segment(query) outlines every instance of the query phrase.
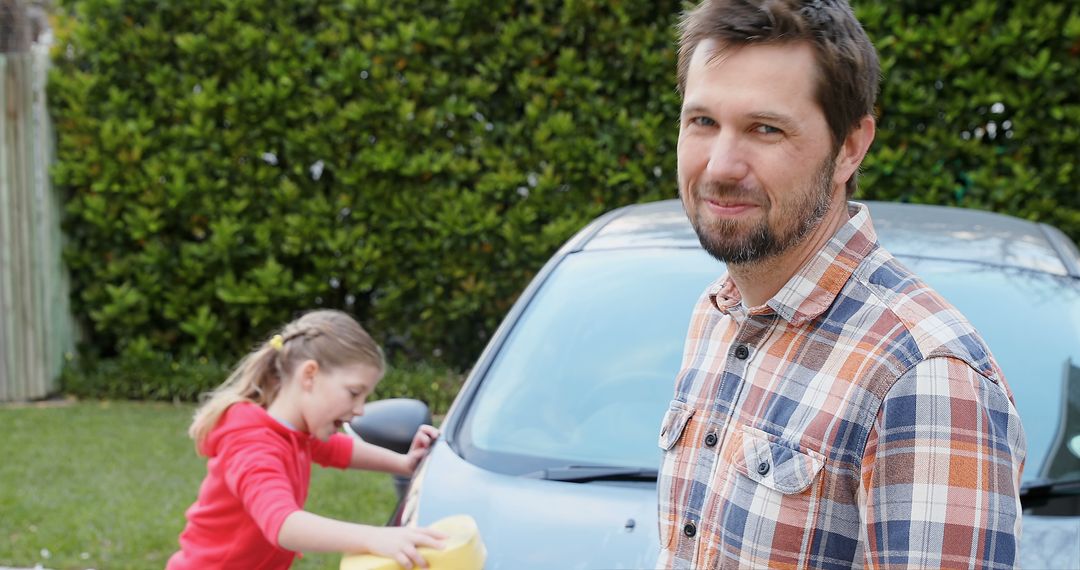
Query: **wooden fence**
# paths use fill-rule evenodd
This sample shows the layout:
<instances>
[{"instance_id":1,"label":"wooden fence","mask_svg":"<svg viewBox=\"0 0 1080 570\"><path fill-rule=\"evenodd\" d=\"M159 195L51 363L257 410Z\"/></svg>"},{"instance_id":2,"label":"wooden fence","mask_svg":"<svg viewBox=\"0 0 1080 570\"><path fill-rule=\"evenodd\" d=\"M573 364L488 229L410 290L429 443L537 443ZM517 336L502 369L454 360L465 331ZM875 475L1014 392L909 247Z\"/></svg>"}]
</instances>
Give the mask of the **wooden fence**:
<instances>
[{"instance_id":1,"label":"wooden fence","mask_svg":"<svg viewBox=\"0 0 1080 570\"><path fill-rule=\"evenodd\" d=\"M54 152L53 135L46 106L45 89L49 60L47 46L35 45L27 52L0 53L0 402L39 399L57 391L59 375L66 356L73 351L76 328L70 313L68 277L62 264L61 199L54 192L48 175Z\"/></svg>"}]
</instances>

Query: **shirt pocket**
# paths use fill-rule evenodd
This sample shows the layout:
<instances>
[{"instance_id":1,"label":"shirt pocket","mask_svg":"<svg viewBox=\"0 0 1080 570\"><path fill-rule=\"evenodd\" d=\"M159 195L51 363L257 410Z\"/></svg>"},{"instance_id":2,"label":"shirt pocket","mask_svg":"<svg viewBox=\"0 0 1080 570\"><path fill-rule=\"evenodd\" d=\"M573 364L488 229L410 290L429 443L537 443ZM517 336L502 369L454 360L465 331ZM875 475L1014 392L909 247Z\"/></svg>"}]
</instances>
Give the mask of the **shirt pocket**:
<instances>
[{"instance_id":1,"label":"shirt pocket","mask_svg":"<svg viewBox=\"0 0 1080 570\"><path fill-rule=\"evenodd\" d=\"M674 399L669 405L669 408L662 419L660 432L658 439L658 446L665 451L670 451L677 441L678 441L694 413L696 411L687 404Z\"/></svg>"},{"instance_id":2,"label":"shirt pocket","mask_svg":"<svg viewBox=\"0 0 1080 570\"><path fill-rule=\"evenodd\" d=\"M814 541L819 513L822 509L825 456L813 450L801 449L797 445L755 428L741 426L733 428L730 454L733 477L727 492L720 500L721 519L727 521L739 520L740 534L743 538L737 548L744 560L809 560L807 553ZM717 556L724 551L724 545L717 545Z\"/></svg>"},{"instance_id":3,"label":"shirt pocket","mask_svg":"<svg viewBox=\"0 0 1080 570\"><path fill-rule=\"evenodd\" d=\"M800 449L796 446L755 428L743 426L741 430L741 445L733 450L733 461L736 471L758 484L785 495L794 495L805 492L817 478L825 463L824 456L814 450Z\"/></svg>"},{"instance_id":4,"label":"shirt pocket","mask_svg":"<svg viewBox=\"0 0 1080 570\"><path fill-rule=\"evenodd\" d=\"M681 523L683 506L681 502L676 500L676 495L683 495L691 484L692 471L687 463L690 459L685 451L676 447L694 416L695 410L686 403L676 400L672 400L662 420L657 444L663 451L661 475L658 479L658 530L662 545L666 548L670 546Z\"/></svg>"}]
</instances>

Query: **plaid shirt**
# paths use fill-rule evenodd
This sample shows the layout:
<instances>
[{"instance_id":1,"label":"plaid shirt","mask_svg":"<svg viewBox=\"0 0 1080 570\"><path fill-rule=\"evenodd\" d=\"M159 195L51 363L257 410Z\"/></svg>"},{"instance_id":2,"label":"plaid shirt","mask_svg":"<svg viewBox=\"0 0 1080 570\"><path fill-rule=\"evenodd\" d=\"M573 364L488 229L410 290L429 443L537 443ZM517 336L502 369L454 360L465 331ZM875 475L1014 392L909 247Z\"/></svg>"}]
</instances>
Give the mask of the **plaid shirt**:
<instances>
[{"instance_id":1,"label":"plaid shirt","mask_svg":"<svg viewBox=\"0 0 1080 570\"><path fill-rule=\"evenodd\" d=\"M922 567L1008 568L1014 566L1021 527L1019 486L1026 450L1020 420L1001 372L981 338L961 314L878 245L866 207L850 203L851 218L821 251L763 306L746 310L731 279L721 279L704 293L693 313L675 394L661 426L659 445L665 451L659 486L660 567L699 568L779 568Z\"/></svg>"}]
</instances>

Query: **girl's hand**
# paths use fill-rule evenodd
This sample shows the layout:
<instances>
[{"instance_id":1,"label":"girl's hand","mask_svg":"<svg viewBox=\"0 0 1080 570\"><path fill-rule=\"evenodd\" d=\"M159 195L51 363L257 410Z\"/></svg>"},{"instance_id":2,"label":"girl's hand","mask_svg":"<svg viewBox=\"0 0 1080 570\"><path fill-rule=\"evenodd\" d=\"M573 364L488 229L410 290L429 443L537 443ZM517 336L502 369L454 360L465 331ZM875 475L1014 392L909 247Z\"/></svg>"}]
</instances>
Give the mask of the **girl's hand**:
<instances>
[{"instance_id":1,"label":"girl's hand","mask_svg":"<svg viewBox=\"0 0 1080 570\"><path fill-rule=\"evenodd\" d=\"M430 451L431 446L438 437L440 432L437 428L429 425L421 425L413 439L409 450L404 457L404 463L405 471L404 475L411 476L420 462Z\"/></svg>"},{"instance_id":2,"label":"girl's hand","mask_svg":"<svg viewBox=\"0 0 1080 570\"><path fill-rule=\"evenodd\" d=\"M409 569L414 567L427 568L428 564L420 555L417 549L420 545L440 549L444 546L443 541L448 536L437 531L425 528L395 527L374 527L371 536L369 552L393 559L404 568Z\"/></svg>"}]
</instances>

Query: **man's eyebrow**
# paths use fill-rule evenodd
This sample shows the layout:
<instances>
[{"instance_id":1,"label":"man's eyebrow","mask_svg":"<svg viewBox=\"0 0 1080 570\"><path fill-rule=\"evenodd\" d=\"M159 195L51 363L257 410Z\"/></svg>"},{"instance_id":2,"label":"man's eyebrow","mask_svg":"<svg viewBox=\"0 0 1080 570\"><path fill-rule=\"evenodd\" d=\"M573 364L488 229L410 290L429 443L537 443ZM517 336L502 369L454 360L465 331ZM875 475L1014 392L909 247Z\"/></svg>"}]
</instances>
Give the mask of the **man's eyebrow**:
<instances>
[{"instance_id":1,"label":"man's eyebrow","mask_svg":"<svg viewBox=\"0 0 1080 570\"><path fill-rule=\"evenodd\" d=\"M794 130L796 123L792 117L783 114L763 111L751 113L750 116L753 120L781 127L786 131Z\"/></svg>"},{"instance_id":2,"label":"man's eyebrow","mask_svg":"<svg viewBox=\"0 0 1080 570\"><path fill-rule=\"evenodd\" d=\"M690 104L685 106L681 109L680 116L683 117L701 115L709 115L710 113L709 109L703 105L697 104Z\"/></svg>"},{"instance_id":3,"label":"man's eyebrow","mask_svg":"<svg viewBox=\"0 0 1080 570\"><path fill-rule=\"evenodd\" d=\"M783 130L793 130L797 123L791 116L781 113L766 111L755 111L746 116L755 121L776 125L783 128ZM704 105L692 103L682 107L680 114L681 118L700 115L709 116L712 114L710 109Z\"/></svg>"}]
</instances>

